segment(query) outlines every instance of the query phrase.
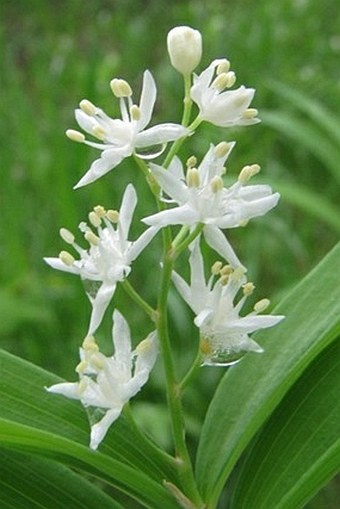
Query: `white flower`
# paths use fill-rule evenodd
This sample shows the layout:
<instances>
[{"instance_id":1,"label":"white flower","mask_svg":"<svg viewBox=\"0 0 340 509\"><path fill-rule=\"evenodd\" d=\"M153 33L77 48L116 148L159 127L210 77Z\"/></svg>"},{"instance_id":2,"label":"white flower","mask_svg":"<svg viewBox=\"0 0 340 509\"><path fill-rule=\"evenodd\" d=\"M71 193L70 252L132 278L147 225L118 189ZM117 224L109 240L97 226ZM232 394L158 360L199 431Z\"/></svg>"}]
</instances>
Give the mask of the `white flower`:
<instances>
[{"instance_id":1,"label":"white flower","mask_svg":"<svg viewBox=\"0 0 340 509\"><path fill-rule=\"evenodd\" d=\"M185 178L182 165L178 158L174 159L168 171L154 164L150 164L151 171L163 190L179 206L162 211L142 219L146 224L161 227L177 224L186 225L191 227L201 223L205 225L203 230L207 241L218 253L235 266L241 265L220 229L242 226L251 218L263 215L277 204L279 197L278 193L273 194L269 185L245 185L251 177L259 171L259 165L247 166L243 168L236 183L229 188L224 187L222 176L225 171L224 164L235 143L223 142L216 146L212 145L200 164L198 168L189 168Z\"/></svg>"},{"instance_id":2,"label":"white flower","mask_svg":"<svg viewBox=\"0 0 340 509\"><path fill-rule=\"evenodd\" d=\"M217 126L225 127L257 124L260 120L256 118L257 110L249 107L255 93L255 89L249 88L242 86L235 90L224 90L234 85L236 79L234 73L229 70L230 63L225 59L215 59L199 76L194 75L193 85L191 89L191 98L198 106L200 111L199 115L201 119L212 123Z\"/></svg>"},{"instance_id":3,"label":"white flower","mask_svg":"<svg viewBox=\"0 0 340 509\"><path fill-rule=\"evenodd\" d=\"M190 74L200 62L202 54L202 38L200 32L187 26L178 26L169 31L167 38L167 46L170 59L172 66L178 71L184 75Z\"/></svg>"},{"instance_id":4,"label":"white flower","mask_svg":"<svg viewBox=\"0 0 340 509\"><path fill-rule=\"evenodd\" d=\"M203 365L230 365L238 362L247 351L262 352L263 350L255 341L250 338L249 334L259 329L273 327L285 317L266 315L258 316L269 304L268 299L263 299L255 304L253 311L244 317L239 316L246 299L253 291L254 285L246 280L244 269L240 267L234 270L229 266L222 266L222 262L217 262L212 268L212 275L206 284L205 278L203 260L197 240L190 256L191 280L190 286L174 271L173 280L178 291L194 312L196 316L194 322L200 332L200 348L203 359ZM242 287L243 295L236 304L234 301ZM218 280L214 282L218 275Z\"/></svg>"},{"instance_id":5,"label":"white flower","mask_svg":"<svg viewBox=\"0 0 340 509\"><path fill-rule=\"evenodd\" d=\"M54 268L79 275L88 287L87 294L93 306L88 334L93 334L100 324L106 309L115 292L117 283L127 277L131 270L130 265L152 239L157 232L158 228L149 228L134 242L128 241L128 236L132 218L137 202L136 192L131 183L126 189L123 197L120 212L111 210L107 211L102 207L98 206L88 215L92 226L96 230L97 234L84 222L79 226L90 246L87 250L75 243L73 234L64 228L59 231L63 239L72 246L80 254L80 260L75 260L71 254L66 251L62 251L58 258L45 258L46 262Z\"/></svg>"},{"instance_id":6,"label":"white flower","mask_svg":"<svg viewBox=\"0 0 340 509\"><path fill-rule=\"evenodd\" d=\"M112 423L118 418L125 404L138 393L141 388L147 381L156 359L158 351L156 332L151 333L145 340L141 341L135 350L131 351L131 343L130 332L127 322L116 309L113 314L113 328L112 332L114 348L114 355L107 357L100 352L93 336L86 337L80 350L80 363L76 369L79 375L79 382L71 383L58 383L46 389L50 392L60 394L72 399L80 400L84 407L88 409L91 427L91 436L90 447L95 450L103 439Z\"/></svg>"},{"instance_id":7,"label":"white flower","mask_svg":"<svg viewBox=\"0 0 340 509\"><path fill-rule=\"evenodd\" d=\"M170 123L160 124L145 130L151 118L156 98L156 86L150 71L144 71L143 84L139 106L133 103L131 98L132 90L126 81L118 79L111 80L111 86L113 93L119 98L122 119L112 119L103 111L95 106L88 100L81 101L80 108L75 111L76 120L83 130L99 139L102 143L87 141L82 133L72 130L66 131L67 136L72 140L84 143L102 151L101 158L93 162L90 168L74 188L86 185L96 180L118 165L123 159L135 153L147 159L156 157L162 153L167 142L175 140L188 134L188 130L181 125ZM155 146L159 148L154 152Z\"/></svg>"}]
</instances>

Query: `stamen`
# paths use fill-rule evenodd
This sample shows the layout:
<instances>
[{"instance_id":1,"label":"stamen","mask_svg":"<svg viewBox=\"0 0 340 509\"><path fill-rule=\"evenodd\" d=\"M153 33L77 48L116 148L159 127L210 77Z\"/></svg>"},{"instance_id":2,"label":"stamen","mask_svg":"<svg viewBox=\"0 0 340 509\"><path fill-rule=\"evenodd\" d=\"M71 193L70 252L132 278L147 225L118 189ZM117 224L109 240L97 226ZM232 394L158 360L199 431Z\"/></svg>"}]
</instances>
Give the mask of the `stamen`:
<instances>
[{"instance_id":1,"label":"stamen","mask_svg":"<svg viewBox=\"0 0 340 509\"><path fill-rule=\"evenodd\" d=\"M138 344L136 348L136 353L141 354L148 353L146 352L150 351L152 344L149 337L147 337Z\"/></svg>"},{"instance_id":2,"label":"stamen","mask_svg":"<svg viewBox=\"0 0 340 509\"><path fill-rule=\"evenodd\" d=\"M82 374L84 373L88 366L88 363L84 360L83 360L76 366L75 370L77 373Z\"/></svg>"},{"instance_id":3,"label":"stamen","mask_svg":"<svg viewBox=\"0 0 340 509\"><path fill-rule=\"evenodd\" d=\"M218 91L220 92L226 89L228 85L228 78L227 73L222 73L215 78L211 85L214 88Z\"/></svg>"},{"instance_id":4,"label":"stamen","mask_svg":"<svg viewBox=\"0 0 340 509\"><path fill-rule=\"evenodd\" d=\"M91 365L96 369L100 370L104 368L105 366L105 356L99 352L92 355L90 361Z\"/></svg>"},{"instance_id":5,"label":"stamen","mask_svg":"<svg viewBox=\"0 0 340 509\"><path fill-rule=\"evenodd\" d=\"M83 377L79 382L78 384L77 391L79 395L80 395L86 391L88 384L88 382L87 377Z\"/></svg>"},{"instance_id":6,"label":"stamen","mask_svg":"<svg viewBox=\"0 0 340 509\"><path fill-rule=\"evenodd\" d=\"M239 175L238 180L241 184L245 184L246 183L255 175L259 172L261 168L258 164L255 164L251 165L246 165L241 171Z\"/></svg>"},{"instance_id":7,"label":"stamen","mask_svg":"<svg viewBox=\"0 0 340 509\"><path fill-rule=\"evenodd\" d=\"M99 351L99 348L96 342L94 337L90 335L91 336L86 336L82 344L82 348L86 351Z\"/></svg>"},{"instance_id":8,"label":"stamen","mask_svg":"<svg viewBox=\"0 0 340 509\"><path fill-rule=\"evenodd\" d=\"M229 275L233 272L233 268L229 265L225 265L221 268L220 272L221 276L225 275Z\"/></svg>"},{"instance_id":9,"label":"stamen","mask_svg":"<svg viewBox=\"0 0 340 509\"><path fill-rule=\"evenodd\" d=\"M212 265L211 270L211 274L214 275L218 275L220 272L223 265L224 264L220 261L217 261Z\"/></svg>"},{"instance_id":10,"label":"stamen","mask_svg":"<svg viewBox=\"0 0 340 509\"><path fill-rule=\"evenodd\" d=\"M229 71L230 67L230 63L227 59L223 59L223 61L218 65L216 70L216 74L219 75L223 73L227 73Z\"/></svg>"},{"instance_id":11,"label":"stamen","mask_svg":"<svg viewBox=\"0 0 340 509\"><path fill-rule=\"evenodd\" d=\"M75 239L74 235L67 229L65 228L61 228L59 231L60 237L67 243L71 245L74 243Z\"/></svg>"},{"instance_id":12,"label":"stamen","mask_svg":"<svg viewBox=\"0 0 340 509\"><path fill-rule=\"evenodd\" d=\"M91 211L88 216L89 218L90 223L96 228L98 228L101 224L101 219L99 215L94 211Z\"/></svg>"},{"instance_id":13,"label":"stamen","mask_svg":"<svg viewBox=\"0 0 340 509\"><path fill-rule=\"evenodd\" d=\"M100 140L104 140L106 136L107 132L103 127L98 124L92 128L92 134Z\"/></svg>"},{"instance_id":14,"label":"stamen","mask_svg":"<svg viewBox=\"0 0 340 509\"><path fill-rule=\"evenodd\" d=\"M198 169L194 168L189 168L186 175L186 182L188 186L189 187L194 188L198 188L200 185L200 178Z\"/></svg>"},{"instance_id":15,"label":"stamen","mask_svg":"<svg viewBox=\"0 0 340 509\"><path fill-rule=\"evenodd\" d=\"M265 298L256 303L253 308L256 313L260 313L267 309L270 304L270 303L269 299Z\"/></svg>"},{"instance_id":16,"label":"stamen","mask_svg":"<svg viewBox=\"0 0 340 509\"><path fill-rule=\"evenodd\" d=\"M234 72L233 71L229 71L226 75L226 77L227 83L226 88L230 88L235 84L236 80L236 76Z\"/></svg>"},{"instance_id":17,"label":"stamen","mask_svg":"<svg viewBox=\"0 0 340 509\"><path fill-rule=\"evenodd\" d=\"M73 141L80 143L82 143L85 141L85 137L84 134L76 130L71 129L67 129L65 134L66 134L67 137Z\"/></svg>"},{"instance_id":18,"label":"stamen","mask_svg":"<svg viewBox=\"0 0 340 509\"><path fill-rule=\"evenodd\" d=\"M246 296L250 296L253 292L255 288L255 286L252 282L248 282L243 285L243 294Z\"/></svg>"},{"instance_id":19,"label":"stamen","mask_svg":"<svg viewBox=\"0 0 340 509\"><path fill-rule=\"evenodd\" d=\"M225 156L229 152L231 148L231 144L227 142L223 141L216 145L214 150L214 154L217 158L221 158Z\"/></svg>"},{"instance_id":20,"label":"stamen","mask_svg":"<svg viewBox=\"0 0 340 509\"><path fill-rule=\"evenodd\" d=\"M100 238L96 235L90 230L86 232L85 231L84 237L87 242L89 242L90 245L97 246L100 244Z\"/></svg>"},{"instance_id":21,"label":"stamen","mask_svg":"<svg viewBox=\"0 0 340 509\"><path fill-rule=\"evenodd\" d=\"M197 164L197 158L195 156L191 156L187 159L186 164L187 168L194 168Z\"/></svg>"},{"instance_id":22,"label":"stamen","mask_svg":"<svg viewBox=\"0 0 340 509\"><path fill-rule=\"evenodd\" d=\"M243 112L242 117L245 119L252 119L258 116L258 110L255 108L248 108Z\"/></svg>"},{"instance_id":23,"label":"stamen","mask_svg":"<svg viewBox=\"0 0 340 509\"><path fill-rule=\"evenodd\" d=\"M245 268L241 267L237 267L232 273L231 275L234 279L238 280L242 278L245 274Z\"/></svg>"},{"instance_id":24,"label":"stamen","mask_svg":"<svg viewBox=\"0 0 340 509\"><path fill-rule=\"evenodd\" d=\"M111 222L115 224L118 223L119 219L119 212L117 210L113 210L111 209L107 211L106 216Z\"/></svg>"},{"instance_id":25,"label":"stamen","mask_svg":"<svg viewBox=\"0 0 340 509\"><path fill-rule=\"evenodd\" d=\"M59 254L59 258L64 264L68 266L72 266L74 264L75 260L75 259L69 252L65 251L61 251Z\"/></svg>"},{"instance_id":26,"label":"stamen","mask_svg":"<svg viewBox=\"0 0 340 509\"><path fill-rule=\"evenodd\" d=\"M132 120L136 121L140 120L141 116L141 112L140 108L136 105L132 105L130 109L130 115Z\"/></svg>"},{"instance_id":27,"label":"stamen","mask_svg":"<svg viewBox=\"0 0 340 509\"><path fill-rule=\"evenodd\" d=\"M224 184L223 179L219 176L217 175L211 179L210 184L212 190L215 194L220 191L224 188Z\"/></svg>"},{"instance_id":28,"label":"stamen","mask_svg":"<svg viewBox=\"0 0 340 509\"><path fill-rule=\"evenodd\" d=\"M105 217L106 213L106 211L104 207L100 205L96 206L95 206L93 210L98 216L98 217L102 218Z\"/></svg>"},{"instance_id":29,"label":"stamen","mask_svg":"<svg viewBox=\"0 0 340 509\"><path fill-rule=\"evenodd\" d=\"M115 79L111 80L110 85L112 91L114 95L118 98L130 97L132 94L132 90L128 82L122 79Z\"/></svg>"},{"instance_id":30,"label":"stamen","mask_svg":"<svg viewBox=\"0 0 340 509\"><path fill-rule=\"evenodd\" d=\"M227 285L229 281L230 276L226 274L224 275L222 275L219 279L220 284L223 286Z\"/></svg>"},{"instance_id":31,"label":"stamen","mask_svg":"<svg viewBox=\"0 0 340 509\"><path fill-rule=\"evenodd\" d=\"M80 109L85 113L90 116L94 116L96 113L97 109L95 105L88 100L86 99L85 99L81 101L79 105Z\"/></svg>"}]
</instances>

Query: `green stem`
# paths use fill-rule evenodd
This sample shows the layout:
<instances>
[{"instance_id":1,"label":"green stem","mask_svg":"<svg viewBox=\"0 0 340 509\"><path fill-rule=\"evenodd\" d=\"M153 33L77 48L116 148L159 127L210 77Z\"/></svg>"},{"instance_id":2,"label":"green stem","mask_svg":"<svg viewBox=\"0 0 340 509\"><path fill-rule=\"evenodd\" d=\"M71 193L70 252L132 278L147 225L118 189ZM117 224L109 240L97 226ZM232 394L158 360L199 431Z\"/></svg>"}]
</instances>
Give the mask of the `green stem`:
<instances>
[{"instance_id":1,"label":"green stem","mask_svg":"<svg viewBox=\"0 0 340 509\"><path fill-rule=\"evenodd\" d=\"M156 310L151 307L136 291L129 282L129 281L125 279L125 280L121 282L121 285L127 294L138 304L140 308L144 310L146 314L150 317L151 320L155 322L156 320L157 314Z\"/></svg>"},{"instance_id":2,"label":"green stem","mask_svg":"<svg viewBox=\"0 0 340 509\"><path fill-rule=\"evenodd\" d=\"M198 351L197 355L193 363L188 371L181 381L180 386L181 392L183 393L188 384L194 379L198 372L201 366L202 360L202 355L200 351Z\"/></svg>"},{"instance_id":3,"label":"green stem","mask_svg":"<svg viewBox=\"0 0 340 509\"><path fill-rule=\"evenodd\" d=\"M191 73L189 74L184 76L184 89L185 93L183 103L184 101L184 108L183 113L182 120L181 124L186 127L188 126L190 119L191 110L192 106L192 102L190 94L191 84Z\"/></svg>"},{"instance_id":4,"label":"green stem","mask_svg":"<svg viewBox=\"0 0 340 509\"><path fill-rule=\"evenodd\" d=\"M160 188L159 184L157 182L154 178L149 168L143 159L139 158L137 155L133 154L133 158L139 168L142 172L145 177L146 180L152 193L153 193L157 200L159 200Z\"/></svg>"},{"instance_id":5,"label":"green stem","mask_svg":"<svg viewBox=\"0 0 340 509\"><path fill-rule=\"evenodd\" d=\"M172 244L171 256L172 256L174 260L181 252L185 250L202 231L204 227L204 224L200 223L196 225L196 226L188 236L183 241L176 245L174 244L179 234L176 238Z\"/></svg>"}]
</instances>

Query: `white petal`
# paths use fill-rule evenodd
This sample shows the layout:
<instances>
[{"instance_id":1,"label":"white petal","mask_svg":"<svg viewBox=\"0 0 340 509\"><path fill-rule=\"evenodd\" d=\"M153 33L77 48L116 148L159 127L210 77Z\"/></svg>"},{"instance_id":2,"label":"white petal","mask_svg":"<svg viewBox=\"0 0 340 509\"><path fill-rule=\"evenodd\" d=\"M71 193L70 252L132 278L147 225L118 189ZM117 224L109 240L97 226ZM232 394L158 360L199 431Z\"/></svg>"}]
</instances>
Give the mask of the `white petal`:
<instances>
[{"instance_id":1,"label":"white petal","mask_svg":"<svg viewBox=\"0 0 340 509\"><path fill-rule=\"evenodd\" d=\"M172 273L172 280L178 292L187 304L192 308L191 303L191 291L189 286L186 282L179 274L174 271Z\"/></svg>"},{"instance_id":2,"label":"white petal","mask_svg":"<svg viewBox=\"0 0 340 509\"><path fill-rule=\"evenodd\" d=\"M163 227L163 226L172 225L178 224L191 226L196 224L200 222L199 214L187 205L182 205L184 206L177 207L159 212L155 214L142 219L144 223L149 225Z\"/></svg>"},{"instance_id":3,"label":"white petal","mask_svg":"<svg viewBox=\"0 0 340 509\"><path fill-rule=\"evenodd\" d=\"M137 203L137 195L134 187L132 184L128 184L124 193L122 200L121 206L119 212L119 220L118 227L121 231L122 239L127 240L133 214L135 210Z\"/></svg>"},{"instance_id":4,"label":"white petal","mask_svg":"<svg viewBox=\"0 0 340 509\"><path fill-rule=\"evenodd\" d=\"M131 351L131 343L130 330L127 322L118 310L115 309L113 313L113 321L112 336L115 350L114 357L118 362L127 367L130 372L132 366Z\"/></svg>"},{"instance_id":5,"label":"white petal","mask_svg":"<svg viewBox=\"0 0 340 509\"><path fill-rule=\"evenodd\" d=\"M104 417L97 423L91 427L91 434L90 449L96 450L101 442L104 438L107 433L109 428L115 420L119 417L122 410L122 406L116 406L118 407L108 410Z\"/></svg>"},{"instance_id":6,"label":"white petal","mask_svg":"<svg viewBox=\"0 0 340 509\"><path fill-rule=\"evenodd\" d=\"M160 144L165 143L176 140L184 136L189 135L190 131L186 128L178 124L164 123L152 127L139 133L136 138L136 142L135 144L136 148L140 148L149 147Z\"/></svg>"},{"instance_id":7,"label":"white petal","mask_svg":"<svg viewBox=\"0 0 340 509\"><path fill-rule=\"evenodd\" d=\"M206 286L204 270L204 266L203 259L200 248L198 239L196 240L189 260L190 264L191 276L191 280L190 284L192 296L192 300L196 314L198 309L200 312L206 303L209 291Z\"/></svg>"},{"instance_id":8,"label":"white petal","mask_svg":"<svg viewBox=\"0 0 340 509\"><path fill-rule=\"evenodd\" d=\"M62 395L68 398L73 399L79 400L80 398L78 390L78 383L70 383L64 382L66 383L59 383L46 388L47 391L53 393Z\"/></svg>"},{"instance_id":9,"label":"white petal","mask_svg":"<svg viewBox=\"0 0 340 509\"><path fill-rule=\"evenodd\" d=\"M92 164L90 168L80 180L74 187L74 189L77 189L95 181L104 175L119 164L123 159L123 158L127 156L126 151L119 148L120 149L109 149L102 152L100 159L95 160Z\"/></svg>"},{"instance_id":10,"label":"white petal","mask_svg":"<svg viewBox=\"0 0 340 509\"><path fill-rule=\"evenodd\" d=\"M225 236L219 229L219 228L213 225L205 225L203 231L206 242L218 253L235 268L244 266L242 264L236 255L233 249Z\"/></svg>"},{"instance_id":11,"label":"white petal","mask_svg":"<svg viewBox=\"0 0 340 509\"><path fill-rule=\"evenodd\" d=\"M148 245L159 230L159 226L154 226L149 228L135 241L131 244L127 254L127 260L128 264L135 260L144 249Z\"/></svg>"},{"instance_id":12,"label":"white petal","mask_svg":"<svg viewBox=\"0 0 340 509\"><path fill-rule=\"evenodd\" d=\"M199 328L203 325L208 321L209 321L213 314L213 312L211 309L207 308L199 312L197 316L196 316L194 320L194 324Z\"/></svg>"},{"instance_id":13,"label":"white petal","mask_svg":"<svg viewBox=\"0 0 340 509\"><path fill-rule=\"evenodd\" d=\"M80 109L76 109L75 112L75 117L78 124L84 131L92 135L93 135L93 129L98 123L95 119L94 117L88 115Z\"/></svg>"},{"instance_id":14,"label":"white petal","mask_svg":"<svg viewBox=\"0 0 340 509\"><path fill-rule=\"evenodd\" d=\"M150 373L154 365L159 351L157 335L156 330L155 332L150 333L148 337L139 344L136 350L137 356L135 366L134 376L129 383L129 388L131 392L130 397L134 396L147 381Z\"/></svg>"},{"instance_id":15,"label":"white petal","mask_svg":"<svg viewBox=\"0 0 340 509\"><path fill-rule=\"evenodd\" d=\"M255 331L260 329L269 328L274 326L285 318L284 316L280 315L254 315L250 316L242 317L238 320L234 322L232 320L229 325L234 330L241 330L247 333L251 333Z\"/></svg>"},{"instance_id":16,"label":"white petal","mask_svg":"<svg viewBox=\"0 0 340 509\"><path fill-rule=\"evenodd\" d=\"M92 307L93 307L88 331L88 335L93 335L99 326L103 318L105 312L114 294L116 287L116 282L106 282L104 281L98 291L95 297L92 301Z\"/></svg>"},{"instance_id":17,"label":"white petal","mask_svg":"<svg viewBox=\"0 0 340 509\"><path fill-rule=\"evenodd\" d=\"M146 125L148 125L151 119L152 114L156 98L157 91L155 82L150 71L146 70L143 76L143 82L141 95L139 107L141 113L141 117L138 122L138 132L144 129Z\"/></svg>"},{"instance_id":18,"label":"white petal","mask_svg":"<svg viewBox=\"0 0 340 509\"><path fill-rule=\"evenodd\" d=\"M44 261L53 268L59 270L79 275L80 271L78 267L74 265L67 265L60 260L60 258L56 257L44 257Z\"/></svg>"},{"instance_id":19,"label":"white petal","mask_svg":"<svg viewBox=\"0 0 340 509\"><path fill-rule=\"evenodd\" d=\"M167 171L169 173L177 180L185 180L185 174L184 176L183 166L180 160L176 155L172 160Z\"/></svg>"},{"instance_id":20,"label":"white petal","mask_svg":"<svg viewBox=\"0 0 340 509\"><path fill-rule=\"evenodd\" d=\"M152 173L161 186L164 192L169 196L176 200L181 205L187 202L189 198L189 192L188 188L184 182L176 177L173 173L169 172L160 166L151 163L149 166Z\"/></svg>"}]
</instances>

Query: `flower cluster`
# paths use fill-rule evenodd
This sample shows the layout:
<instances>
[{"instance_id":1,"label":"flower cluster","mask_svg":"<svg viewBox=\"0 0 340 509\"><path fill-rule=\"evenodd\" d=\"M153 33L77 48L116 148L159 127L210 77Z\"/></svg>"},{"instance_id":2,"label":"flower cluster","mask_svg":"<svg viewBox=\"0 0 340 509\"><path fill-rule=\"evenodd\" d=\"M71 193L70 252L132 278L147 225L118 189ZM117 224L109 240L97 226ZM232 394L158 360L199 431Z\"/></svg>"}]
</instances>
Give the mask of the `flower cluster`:
<instances>
[{"instance_id":1,"label":"flower cluster","mask_svg":"<svg viewBox=\"0 0 340 509\"><path fill-rule=\"evenodd\" d=\"M164 323L159 317L166 313L167 294L171 278L179 293L195 314L194 323L198 330L201 365L222 366L235 364L247 351L260 352L264 349L249 336L255 331L276 325L284 317L262 314L269 305L268 299L259 300L249 314L241 315L243 305L256 286L246 278L246 269L226 237L226 230L246 225L249 220L265 214L278 204L279 196L267 185L249 183L260 170L259 164L250 164L242 168L235 182L227 187L224 180L227 161L235 145L235 141L224 141L210 146L199 164L193 155L183 164L178 155L183 142L195 135L201 122L209 122L219 127L246 126L258 123L257 110L250 106L256 90L242 86L232 89L237 79L227 59L216 59L198 75L194 73L202 57L202 38L199 32L189 27L176 27L168 33L167 46L171 64L184 78L185 97L182 124L164 123L149 127L157 95L156 83L149 70L144 71L139 105L133 102L131 87L124 79L114 78L109 85L119 102L121 119L112 118L85 98L75 111L76 120L81 129L98 141L89 141L82 132L70 129L65 132L71 140L99 149L102 153L74 188L88 185L118 166L123 159L132 156L154 195L158 211L141 220L149 227L134 241L129 240L129 231L137 203L137 192L131 183L126 187L119 211L97 206L88 214L88 222L81 222L79 227L87 244L86 248L76 243L74 235L64 227L60 231L61 238L79 255L76 259L70 251L61 251L58 258L44 258L53 268L81 276L92 307L91 316L86 337L80 349L80 364L76 367L80 382L55 384L47 390L81 401L88 412L91 426L91 448L96 449L112 424L120 415L124 406L146 382L157 357L158 345L163 356L170 355L167 347L163 349ZM118 284L122 285L136 304L142 307L154 323L152 332L133 351L129 328L125 318L115 309L113 313L113 330L114 356L107 357L101 353L94 337L113 298ZM167 229L164 238L160 308L155 309L138 294L126 279L130 276L132 263L163 227ZM201 236L224 259L212 265L210 278L206 281L200 243ZM190 285L174 270L175 259L187 248L190 252ZM148 160L160 158L170 142L172 144L163 162L153 163ZM176 236L171 232L174 225L182 226ZM191 120L191 110L196 105L197 117Z\"/></svg>"}]
</instances>

